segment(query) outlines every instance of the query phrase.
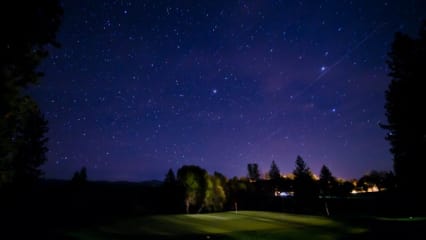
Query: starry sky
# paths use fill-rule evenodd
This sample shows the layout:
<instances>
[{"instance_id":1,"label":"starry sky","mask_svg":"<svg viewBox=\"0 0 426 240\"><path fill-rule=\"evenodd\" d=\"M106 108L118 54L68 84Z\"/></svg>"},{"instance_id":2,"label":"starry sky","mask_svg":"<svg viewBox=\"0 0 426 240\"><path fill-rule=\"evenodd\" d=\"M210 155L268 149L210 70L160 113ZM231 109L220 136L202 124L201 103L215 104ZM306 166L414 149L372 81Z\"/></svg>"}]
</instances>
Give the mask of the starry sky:
<instances>
[{"instance_id":1,"label":"starry sky","mask_svg":"<svg viewBox=\"0 0 426 240\"><path fill-rule=\"evenodd\" d=\"M30 89L30 94L36 99L49 122L48 162L42 167L47 178L70 179L74 172L86 166L89 180L129 181L162 180L169 168L176 170L184 164L197 164L210 172L218 171L229 177L247 175L247 163L258 163L262 173L267 172L274 159L283 174L294 171L297 154L302 157L314 173L318 174L322 165L326 164L335 176L347 179L358 178L371 170L392 170L392 159L384 132L378 124L386 121L384 107L384 93L390 81L386 64L387 55L396 30L415 35L426 12L425 1L345 1L341 0L305 1L159 1L99 1L67 0L63 2L64 13L63 23L57 37L63 47L52 50L39 69L46 74L39 85Z\"/></svg>"}]
</instances>

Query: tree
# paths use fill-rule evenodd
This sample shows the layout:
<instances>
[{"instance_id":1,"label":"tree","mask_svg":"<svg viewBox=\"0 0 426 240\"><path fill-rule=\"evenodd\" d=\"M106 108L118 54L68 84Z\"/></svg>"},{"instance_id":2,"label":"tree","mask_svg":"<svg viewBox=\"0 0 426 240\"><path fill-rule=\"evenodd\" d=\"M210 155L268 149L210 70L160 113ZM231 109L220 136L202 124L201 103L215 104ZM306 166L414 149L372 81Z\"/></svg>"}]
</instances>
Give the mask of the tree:
<instances>
[{"instance_id":1,"label":"tree","mask_svg":"<svg viewBox=\"0 0 426 240\"><path fill-rule=\"evenodd\" d=\"M336 190L336 195L344 197L345 196L349 196L351 193L355 188L354 182L356 182L356 180L339 180L338 183Z\"/></svg>"},{"instance_id":2,"label":"tree","mask_svg":"<svg viewBox=\"0 0 426 240\"><path fill-rule=\"evenodd\" d=\"M185 194L184 199L187 214L189 213L192 207L198 208L198 211L201 211L205 199L207 186L208 182L207 183L208 176L207 171L197 166L191 165L186 165L178 169L177 176L178 182L183 186Z\"/></svg>"},{"instance_id":3,"label":"tree","mask_svg":"<svg viewBox=\"0 0 426 240\"><path fill-rule=\"evenodd\" d=\"M171 186L175 185L176 181L176 178L174 173L172 169L170 168L167 173L165 177L164 184L167 185Z\"/></svg>"},{"instance_id":4,"label":"tree","mask_svg":"<svg viewBox=\"0 0 426 240\"><path fill-rule=\"evenodd\" d=\"M269 173L269 178L272 180L277 180L281 178L280 170L279 169L275 162L276 161L272 161L271 167Z\"/></svg>"},{"instance_id":5,"label":"tree","mask_svg":"<svg viewBox=\"0 0 426 240\"><path fill-rule=\"evenodd\" d=\"M306 179L304 178L310 179L312 178L313 180L313 175L310 169L305 162L301 156L297 156L296 161L295 160L296 167L293 173L295 180L298 179Z\"/></svg>"},{"instance_id":6,"label":"tree","mask_svg":"<svg viewBox=\"0 0 426 240\"><path fill-rule=\"evenodd\" d=\"M43 137L47 130L47 123L34 101L23 92L29 85L37 83L43 74L37 71L37 67L47 55L49 45L58 46L55 36L60 24L63 12L58 0L40 0L36 1L3 1L0 13L0 26L2 33L0 40L0 161L0 187L13 185L20 186L32 182L43 174L39 168L46 160L45 155L47 138Z\"/></svg>"},{"instance_id":7,"label":"tree","mask_svg":"<svg viewBox=\"0 0 426 240\"><path fill-rule=\"evenodd\" d=\"M227 182L228 196L229 201L236 212L238 209L238 204L247 200L246 195L248 187L247 186L247 181L238 179L237 177L233 177Z\"/></svg>"},{"instance_id":8,"label":"tree","mask_svg":"<svg viewBox=\"0 0 426 240\"><path fill-rule=\"evenodd\" d=\"M184 199L185 191L181 183L180 185L177 180L173 170L170 168L166 174L158 199L158 203L162 206L162 211L169 213L177 213L181 212L182 208L182 199Z\"/></svg>"},{"instance_id":9,"label":"tree","mask_svg":"<svg viewBox=\"0 0 426 240\"><path fill-rule=\"evenodd\" d=\"M79 186L85 184L87 181L87 172L86 167L82 167L80 170L75 172L72 178L72 183Z\"/></svg>"},{"instance_id":10,"label":"tree","mask_svg":"<svg viewBox=\"0 0 426 240\"><path fill-rule=\"evenodd\" d=\"M204 202L204 204L207 210L212 211L222 211L227 198L226 189L226 185L227 181L225 176L220 173L216 172L211 176L209 176L208 181L206 195Z\"/></svg>"},{"instance_id":11,"label":"tree","mask_svg":"<svg viewBox=\"0 0 426 240\"><path fill-rule=\"evenodd\" d=\"M319 185L321 194L326 196L334 194L334 190L336 189L337 185L337 181L335 177L333 176L331 172L327 166L323 165L320 171Z\"/></svg>"},{"instance_id":12,"label":"tree","mask_svg":"<svg viewBox=\"0 0 426 240\"><path fill-rule=\"evenodd\" d=\"M48 130L47 123L35 102L28 98L24 98L20 106L21 109L19 114L17 114L15 133L13 143L15 146L11 152L12 166L11 168L13 173L12 182L20 187L30 186L33 181L41 176L43 172L38 168L47 160L46 155L47 149L46 144L48 140L45 134Z\"/></svg>"},{"instance_id":13,"label":"tree","mask_svg":"<svg viewBox=\"0 0 426 240\"><path fill-rule=\"evenodd\" d=\"M298 205L306 209L312 206L313 202L318 195L317 187L316 182L310 169L304 161L301 156L297 156L295 163L296 163L296 167L293 172L294 176L294 196L298 201Z\"/></svg>"},{"instance_id":14,"label":"tree","mask_svg":"<svg viewBox=\"0 0 426 240\"><path fill-rule=\"evenodd\" d=\"M336 194L337 186L337 181L335 177L333 176L331 172L327 166L323 165L320 171L320 175L319 184L320 194L323 198L324 206L325 211L328 217L330 213L327 201L327 197Z\"/></svg>"},{"instance_id":15,"label":"tree","mask_svg":"<svg viewBox=\"0 0 426 240\"><path fill-rule=\"evenodd\" d=\"M426 103L425 98L426 86L425 82L426 78L426 20L420 28L419 38L414 39L405 34L400 33L396 33L391 49L388 55L388 59L387 63L390 70L389 74L391 81L386 92L386 100L385 107L387 120L387 124L381 125L387 132L386 138L389 142L391 146L390 150L393 155L393 164L398 188L403 191L406 196L412 195L414 200L423 195L418 189L418 186L426 186L426 179L423 175L426 167Z\"/></svg>"},{"instance_id":16,"label":"tree","mask_svg":"<svg viewBox=\"0 0 426 240\"><path fill-rule=\"evenodd\" d=\"M249 163L247 167L248 169L248 177L250 181L255 181L259 180L260 176L258 165L257 163Z\"/></svg>"},{"instance_id":17,"label":"tree","mask_svg":"<svg viewBox=\"0 0 426 240\"><path fill-rule=\"evenodd\" d=\"M358 185L360 186L366 191L375 187L380 191L384 190L393 189L394 187L394 176L392 172L384 171L379 171L373 170L366 174L361 177L358 181Z\"/></svg>"}]
</instances>

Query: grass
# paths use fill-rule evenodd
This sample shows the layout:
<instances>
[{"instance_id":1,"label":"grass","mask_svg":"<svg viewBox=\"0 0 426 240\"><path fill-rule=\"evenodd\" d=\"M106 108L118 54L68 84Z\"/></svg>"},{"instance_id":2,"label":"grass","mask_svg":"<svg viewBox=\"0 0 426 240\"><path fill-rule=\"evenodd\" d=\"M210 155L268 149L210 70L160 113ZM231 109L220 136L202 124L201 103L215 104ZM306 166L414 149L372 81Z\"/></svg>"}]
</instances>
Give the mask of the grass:
<instances>
[{"instance_id":1,"label":"grass","mask_svg":"<svg viewBox=\"0 0 426 240\"><path fill-rule=\"evenodd\" d=\"M349 224L324 217L305 215L298 215L283 213L262 212L254 211L241 211L237 213L233 212L202 214L172 215L159 215L147 216L119 221L113 224L96 227L97 228L83 229L69 233L69 236L75 239L90 240L101 239L110 240L157 239L269 239L343 239L347 239L367 232L367 228Z\"/></svg>"}]
</instances>

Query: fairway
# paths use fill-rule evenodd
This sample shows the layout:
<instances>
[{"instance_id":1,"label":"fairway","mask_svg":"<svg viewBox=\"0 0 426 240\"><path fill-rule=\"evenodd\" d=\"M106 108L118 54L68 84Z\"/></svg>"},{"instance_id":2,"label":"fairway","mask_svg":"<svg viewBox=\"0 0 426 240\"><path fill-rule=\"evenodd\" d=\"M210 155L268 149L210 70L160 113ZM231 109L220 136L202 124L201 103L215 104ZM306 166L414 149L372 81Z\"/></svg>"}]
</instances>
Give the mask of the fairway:
<instances>
[{"instance_id":1,"label":"fairway","mask_svg":"<svg viewBox=\"0 0 426 240\"><path fill-rule=\"evenodd\" d=\"M254 211L241 211L237 213L233 212L202 214L158 215L140 217L120 221L110 225L100 226L95 228L85 229L69 233L70 236L76 239L177 239L339 239L351 235L361 234L367 231L367 229L352 226L324 217L304 215L298 215L283 213L262 212Z\"/></svg>"}]
</instances>

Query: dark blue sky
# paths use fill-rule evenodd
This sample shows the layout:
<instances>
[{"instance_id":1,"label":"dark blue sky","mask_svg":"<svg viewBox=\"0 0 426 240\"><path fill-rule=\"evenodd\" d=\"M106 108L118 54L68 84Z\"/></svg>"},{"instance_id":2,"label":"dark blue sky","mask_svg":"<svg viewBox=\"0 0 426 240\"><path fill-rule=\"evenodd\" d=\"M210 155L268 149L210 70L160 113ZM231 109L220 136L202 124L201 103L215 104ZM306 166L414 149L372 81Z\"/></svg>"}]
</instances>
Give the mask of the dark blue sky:
<instances>
[{"instance_id":1,"label":"dark blue sky","mask_svg":"<svg viewBox=\"0 0 426 240\"><path fill-rule=\"evenodd\" d=\"M386 60L394 32L400 31L415 35L426 10L424 1L210 1L63 1L65 14L58 38L63 47L51 50L51 55L40 68L46 75L32 92L50 123L48 161L43 168L48 178L70 179L75 171L86 165L89 178L93 180L121 180L136 181L152 179L162 179L169 168L176 169L186 164L199 165L210 172L218 171L229 177L246 175L247 163L257 162L262 172L267 172L273 159L284 174L294 170L296 156L301 155L316 175L323 164L327 165L336 177L358 178L370 170L392 170L392 161L388 144L384 139L385 133L377 124L386 121L384 113L384 93L388 84Z\"/></svg>"}]
</instances>

